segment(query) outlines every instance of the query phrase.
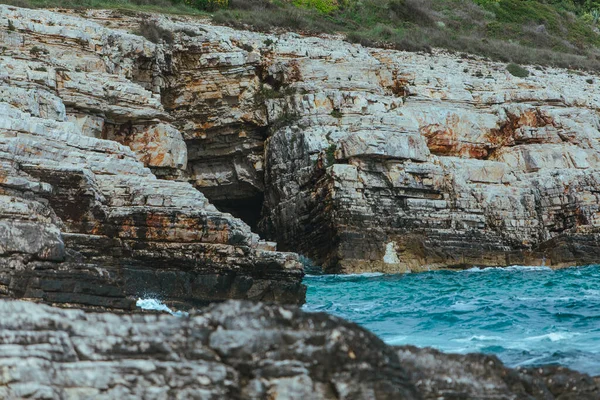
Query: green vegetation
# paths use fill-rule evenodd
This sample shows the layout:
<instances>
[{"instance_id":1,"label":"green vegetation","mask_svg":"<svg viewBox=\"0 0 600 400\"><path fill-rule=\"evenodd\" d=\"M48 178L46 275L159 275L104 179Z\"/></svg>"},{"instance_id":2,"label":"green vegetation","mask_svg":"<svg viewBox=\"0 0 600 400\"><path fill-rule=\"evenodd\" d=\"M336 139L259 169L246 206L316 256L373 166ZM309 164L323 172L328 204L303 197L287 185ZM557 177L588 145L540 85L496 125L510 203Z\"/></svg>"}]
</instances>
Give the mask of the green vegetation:
<instances>
[{"instance_id":1,"label":"green vegetation","mask_svg":"<svg viewBox=\"0 0 600 400\"><path fill-rule=\"evenodd\" d=\"M506 68L509 73L516 77L524 78L529 76L529 71L526 69L514 63L509 63Z\"/></svg>"},{"instance_id":2,"label":"green vegetation","mask_svg":"<svg viewBox=\"0 0 600 400\"><path fill-rule=\"evenodd\" d=\"M343 115L342 112L336 109L335 109L331 111L330 115L335 118L342 118Z\"/></svg>"},{"instance_id":3,"label":"green vegetation","mask_svg":"<svg viewBox=\"0 0 600 400\"><path fill-rule=\"evenodd\" d=\"M30 53L33 57L37 57L41 55L42 54L47 54L48 52L47 50L41 47L35 46L34 46L30 49Z\"/></svg>"},{"instance_id":4,"label":"green vegetation","mask_svg":"<svg viewBox=\"0 0 600 400\"><path fill-rule=\"evenodd\" d=\"M336 159L335 158L336 145L335 144L331 144L325 151L326 157L326 167L330 166L334 164Z\"/></svg>"},{"instance_id":5,"label":"green vegetation","mask_svg":"<svg viewBox=\"0 0 600 400\"><path fill-rule=\"evenodd\" d=\"M261 31L290 30L308 33L344 33L349 41L367 45L414 51L429 51L433 47L445 48L449 50L477 54L508 63L552 65L575 69L600 70L600 0L172 0L44 0L2 0L15 5L35 7L111 8L140 11L154 11L209 16L217 23Z\"/></svg>"}]
</instances>

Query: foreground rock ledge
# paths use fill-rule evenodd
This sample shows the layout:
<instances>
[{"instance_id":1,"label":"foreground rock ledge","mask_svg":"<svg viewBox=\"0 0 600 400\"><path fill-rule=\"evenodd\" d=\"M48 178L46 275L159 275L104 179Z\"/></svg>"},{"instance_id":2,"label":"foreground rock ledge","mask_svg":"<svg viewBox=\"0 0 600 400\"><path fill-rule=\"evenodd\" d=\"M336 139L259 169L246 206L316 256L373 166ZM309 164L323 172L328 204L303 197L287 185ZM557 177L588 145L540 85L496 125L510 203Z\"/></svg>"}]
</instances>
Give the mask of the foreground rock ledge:
<instances>
[{"instance_id":1,"label":"foreground rock ledge","mask_svg":"<svg viewBox=\"0 0 600 400\"><path fill-rule=\"evenodd\" d=\"M0 304L0 398L68 399L139 399L250 399L255 398L298 399L597 399L599 393L598 379L560 367L549 367L532 370L514 370L506 368L496 357L480 355L447 355L433 350L388 346L372 334L356 325L326 314L307 314L295 307L233 301L212 306L187 318L148 314L124 315L86 313L80 310L69 310L26 302L2 300Z\"/></svg>"}]
</instances>

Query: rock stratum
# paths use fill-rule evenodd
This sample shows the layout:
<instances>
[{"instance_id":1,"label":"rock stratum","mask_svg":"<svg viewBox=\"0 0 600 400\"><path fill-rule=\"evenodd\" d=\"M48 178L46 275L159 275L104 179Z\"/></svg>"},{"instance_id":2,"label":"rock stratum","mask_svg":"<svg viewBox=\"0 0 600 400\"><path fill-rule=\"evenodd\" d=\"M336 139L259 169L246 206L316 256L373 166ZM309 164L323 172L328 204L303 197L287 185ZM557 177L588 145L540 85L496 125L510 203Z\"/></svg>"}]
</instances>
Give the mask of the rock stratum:
<instances>
[{"instance_id":1,"label":"rock stratum","mask_svg":"<svg viewBox=\"0 0 600 400\"><path fill-rule=\"evenodd\" d=\"M107 29L85 19L51 12L19 9L2 5L0 9L0 296L103 309L134 309L136 297L158 297L173 305L184 308L232 298L297 303L304 302L303 270L295 254L275 252L273 244L262 240L242 221L219 211L188 182L159 179L152 169L173 175L186 169L188 161L188 150L180 132L160 101L160 96L136 81L147 61L167 58L160 47L139 36Z\"/></svg>"},{"instance_id":2,"label":"rock stratum","mask_svg":"<svg viewBox=\"0 0 600 400\"><path fill-rule=\"evenodd\" d=\"M293 256L269 252L250 228L285 250L304 254L331 272L387 271L392 272L515 264L561 266L591 263L600 260L599 90L596 76L568 70L530 67L531 76L519 79L507 72L504 65L465 55L410 53L363 47L332 38L305 37L292 33L276 35L234 30L187 17L128 15L115 11L33 11L4 6L0 7L2 136L3 174L21 183L4 184L10 219L43 232L43 240L27 242L28 249L7 247L2 254L36 254L53 260L60 259L59 230L65 246L86 259L129 258L145 265L168 262L182 281L190 283L187 272L198 264L238 265L257 282L234 282L237 272L214 277L229 293L282 296L264 288L285 275L296 293L300 292ZM207 202L244 220L248 226L215 210Z\"/></svg>"},{"instance_id":3,"label":"rock stratum","mask_svg":"<svg viewBox=\"0 0 600 400\"><path fill-rule=\"evenodd\" d=\"M554 69L535 70L527 79L513 78L499 64L436 52L428 55L365 48L332 38L305 37L290 33L275 35L238 31L190 18L140 15L111 11L27 10L0 4L0 297L25 299L59 305L64 308L0 299L0 398L291 399L597 399L599 380L561 367L508 370L496 357L481 355L445 355L434 350L390 346L358 326L324 314L306 314L293 306L233 301L212 305L183 318L145 313L95 313L63 307L130 312L137 297L157 297L173 307L187 309L232 298L297 304L304 302L303 269L296 254L275 251L274 239L282 249L307 255L330 271L400 271L467 266L546 263L555 266L599 260L598 225L598 93L593 77Z\"/></svg>"},{"instance_id":4,"label":"rock stratum","mask_svg":"<svg viewBox=\"0 0 600 400\"><path fill-rule=\"evenodd\" d=\"M94 313L56 308L28 302L0 300L0 397L7 399L277 399L392 399L396 400L439 399L547 400L558 399L596 400L600 384L598 379L557 366L532 369L507 369L495 356L475 355L446 355L435 350L388 346L372 334L356 325L325 314L306 314L295 307L231 301L212 306L184 318L143 314L121 315Z\"/></svg>"},{"instance_id":5,"label":"rock stratum","mask_svg":"<svg viewBox=\"0 0 600 400\"><path fill-rule=\"evenodd\" d=\"M504 65L465 55L411 53L366 48L329 37L305 37L291 32L277 35L235 30L197 19L107 11L28 10L2 5L0 9L0 239L0 291L4 296L110 308L131 308L134 296L153 295L185 307L228 298L303 302L302 269L295 254L276 252L274 245L259 238L276 241L279 249L304 254L330 272L404 271L518 264L560 266L597 262L600 258L599 89L594 75L551 68L531 68L527 79L510 76Z\"/></svg>"}]
</instances>

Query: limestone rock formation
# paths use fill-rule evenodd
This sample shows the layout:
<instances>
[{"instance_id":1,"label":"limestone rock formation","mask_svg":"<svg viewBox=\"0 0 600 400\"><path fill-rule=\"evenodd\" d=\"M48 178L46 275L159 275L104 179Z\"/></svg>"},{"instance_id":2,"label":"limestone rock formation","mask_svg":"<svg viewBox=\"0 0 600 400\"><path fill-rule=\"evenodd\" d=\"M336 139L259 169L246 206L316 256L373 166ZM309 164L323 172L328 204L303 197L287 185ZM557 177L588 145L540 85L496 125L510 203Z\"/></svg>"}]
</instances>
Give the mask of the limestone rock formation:
<instances>
[{"instance_id":1,"label":"limestone rock formation","mask_svg":"<svg viewBox=\"0 0 600 400\"><path fill-rule=\"evenodd\" d=\"M442 53L420 54L365 48L328 37L304 37L291 33L276 35L233 30L185 17L125 16L114 12L88 11L85 16L107 27L107 33L127 29L154 38L158 45L127 35L127 44L94 49L124 62L124 76L158 95L170 122L182 135L136 122L131 127L115 116L113 124L104 123L103 134L130 146L158 177L190 182L220 209L233 212L282 249L305 254L329 271L416 271L429 269L524 264L559 266L596 262L600 257L599 225L599 123L597 113L600 98L595 76L552 68L530 68L531 75L525 79L511 76L504 65L473 57ZM86 110L68 113L89 131L99 130ZM117 49L138 48L135 58ZM181 138L187 150L187 167L183 161ZM172 148L175 154L162 158L166 148ZM153 26L153 35L143 31Z\"/></svg>"},{"instance_id":2,"label":"limestone rock formation","mask_svg":"<svg viewBox=\"0 0 600 400\"><path fill-rule=\"evenodd\" d=\"M107 283L107 291L146 286L149 293L163 292L176 301L245 297L291 301L302 297L301 272L294 255L271 252L273 246L250 231L277 242L280 249L302 253L332 272L375 271L396 272L477 265L543 264L557 266L594 262L600 258L599 225L599 93L594 76L550 68L530 69L532 74L524 79L511 76L502 64L440 52L421 54L366 48L329 37L305 37L291 33L276 35L234 30L191 18L123 14L116 11L43 11L0 6L2 136L3 230L11 239L3 245L4 294L42 299L57 284L57 293L77 292L104 301L107 295L78 287L72 277L62 283L40 284L35 276L54 276L63 262L72 263L63 269ZM218 211L227 211L243 219L248 225ZM72 301L60 294L48 301Z\"/></svg>"},{"instance_id":3,"label":"limestone rock formation","mask_svg":"<svg viewBox=\"0 0 600 400\"><path fill-rule=\"evenodd\" d=\"M243 222L219 211L190 183L157 179L151 169L173 175L173 171L186 171L188 150L182 137L161 104L160 97L133 79L146 59L159 60L161 49L144 38L123 31L107 29L86 19L44 11L34 11L0 5L0 41L3 45L0 57L0 295L70 305L101 308L131 309L137 296L153 296L180 307L197 306L206 302L233 298L302 303L304 299L303 272L296 255L275 252L272 244L263 241Z\"/></svg>"},{"instance_id":4,"label":"limestone rock formation","mask_svg":"<svg viewBox=\"0 0 600 400\"><path fill-rule=\"evenodd\" d=\"M598 188L600 184L600 122L597 114L600 91L592 75L550 68L531 68L531 76L525 79L512 76L502 64L440 52L420 54L366 48L330 38L303 37L291 33L274 36L159 18L156 22L166 30L183 33L175 39L174 56L182 45L189 64L176 57L170 71L176 71L166 91L176 99L166 102L184 137L199 169L189 168L191 181L208 196L243 217L243 209L254 203L247 188L265 192L258 232L277 242L281 248L306 254L329 271L353 272L368 271L400 272L444 268L522 264L560 266L597 262L600 257L600 222ZM267 126L264 159L259 156L258 138ZM184 96L199 92L212 93L193 104ZM194 77L178 77L194 65ZM218 139L220 152L210 153ZM198 118L194 124L187 123L192 114ZM199 142L205 153L196 151Z\"/></svg>"},{"instance_id":5,"label":"limestone rock formation","mask_svg":"<svg viewBox=\"0 0 600 400\"><path fill-rule=\"evenodd\" d=\"M269 67L295 94L269 102L270 119L287 112L295 121L277 130L268 138L265 165L265 211L261 224L281 245L309 255L332 271L371 271L396 272L473 266L538 265L562 266L597 262L600 257L599 185L600 181L599 89L590 76L553 69L532 70L532 76L526 79L511 76L501 64L439 53L433 55L369 49L331 41L300 39L278 48L287 58Z\"/></svg>"},{"instance_id":6,"label":"limestone rock formation","mask_svg":"<svg viewBox=\"0 0 600 400\"><path fill-rule=\"evenodd\" d=\"M480 355L445 355L434 350L387 346L377 337L356 325L325 314L307 314L294 307L232 301L213 306L187 317L180 318L164 315L123 315L86 313L79 310L67 310L25 302L1 300L0 305L0 393L1 398L60 399L180 399L298 399L482 399L597 399L599 379L562 368L550 367L533 370L512 370L504 367L496 357Z\"/></svg>"}]
</instances>

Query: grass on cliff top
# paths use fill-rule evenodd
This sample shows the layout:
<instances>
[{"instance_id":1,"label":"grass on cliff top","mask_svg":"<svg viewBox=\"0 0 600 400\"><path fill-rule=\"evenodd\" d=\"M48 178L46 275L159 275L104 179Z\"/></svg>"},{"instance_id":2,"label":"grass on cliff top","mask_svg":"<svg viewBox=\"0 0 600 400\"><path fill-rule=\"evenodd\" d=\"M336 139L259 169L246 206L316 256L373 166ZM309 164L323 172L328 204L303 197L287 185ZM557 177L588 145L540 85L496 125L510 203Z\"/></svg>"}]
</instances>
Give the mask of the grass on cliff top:
<instances>
[{"instance_id":1,"label":"grass on cliff top","mask_svg":"<svg viewBox=\"0 0 600 400\"><path fill-rule=\"evenodd\" d=\"M481 55L492 59L509 63L550 65L568 68L600 71L600 1L592 0L227 0L117 0L2 0L2 2L25 7L106 8L196 15L210 15L215 22L239 28L267 31L275 29L312 33L344 33L350 41L367 45L413 51L428 51L433 47Z\"/></svg>"}]
</instances>

